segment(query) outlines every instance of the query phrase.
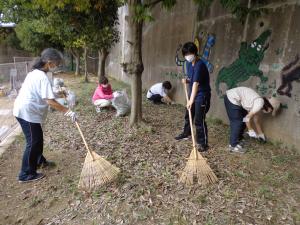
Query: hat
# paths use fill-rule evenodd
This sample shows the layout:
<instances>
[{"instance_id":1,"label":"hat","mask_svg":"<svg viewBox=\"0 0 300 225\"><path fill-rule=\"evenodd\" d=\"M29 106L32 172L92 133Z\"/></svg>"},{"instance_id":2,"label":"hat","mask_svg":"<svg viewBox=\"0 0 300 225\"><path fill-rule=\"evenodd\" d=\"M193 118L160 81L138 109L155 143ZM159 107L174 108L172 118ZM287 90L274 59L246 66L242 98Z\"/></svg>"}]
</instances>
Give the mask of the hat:
<instances>
[{"instance_id":1,"label":"hat","mask_svg":"<svg viewBox=\"0 0 300 225\"><path fill-rule=\"evenodd\" d=\"M279 110L281 104L279 100L277 98L273 97L269 98L268 100L272 106L273 107L272 116L275 116L277 111Z\"/></svg>"}]
</instances>

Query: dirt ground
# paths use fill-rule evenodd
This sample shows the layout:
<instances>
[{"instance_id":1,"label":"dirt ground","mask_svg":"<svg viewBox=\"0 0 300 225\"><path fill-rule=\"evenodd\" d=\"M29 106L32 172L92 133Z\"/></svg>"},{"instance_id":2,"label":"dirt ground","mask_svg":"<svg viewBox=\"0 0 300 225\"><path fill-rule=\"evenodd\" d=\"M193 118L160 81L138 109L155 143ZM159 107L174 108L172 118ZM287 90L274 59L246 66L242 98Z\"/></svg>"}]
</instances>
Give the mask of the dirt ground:
<instances>
[{"instance_id":1,"label":"dirt ground","mask_svg":"<svg viewBox=\"0 0 300 225\"><path fill-rule=\"evenodd\" d=\"M139 224L155 225L192 224L210 225L217 224L300 224L300 175L299 166L300 156L296 150L284 148L280 143L269 143L263 144L248 140L246 155L228 153L228 127L216 119L208 119L210 152L204 154L219 179L218 184L205 188L198 186L186 187L178 183L178 172L184 167L191 148L191 140L176 142L173 137L180 133L183 123L184 107L179 105L152 105L144 100L144 114L145 124L137 129L128 127L128 117L116 118L114 111L96 113L90 99L95 87L95 82L86 84L70 76L64 81L79 96L79 103L75 109L79 116L79 122L91 148L122 170L121 174L117 181L97 190L90 195L81 192L76 188L86 152L83 144L74 124L67 120L58 112L50 112L44 128L45 147L44 154L47 159L57 163L57 167L44 171L46 178L36 183L20 184L16 180L20 165L24 142L22 134L0 158L0 224L7 225L19 224L38 225L46 224L50 225L63 224L81 225L98 224ZM129 88L123 84L113 81L113 89Z\"/></svg>"}]
</instances>

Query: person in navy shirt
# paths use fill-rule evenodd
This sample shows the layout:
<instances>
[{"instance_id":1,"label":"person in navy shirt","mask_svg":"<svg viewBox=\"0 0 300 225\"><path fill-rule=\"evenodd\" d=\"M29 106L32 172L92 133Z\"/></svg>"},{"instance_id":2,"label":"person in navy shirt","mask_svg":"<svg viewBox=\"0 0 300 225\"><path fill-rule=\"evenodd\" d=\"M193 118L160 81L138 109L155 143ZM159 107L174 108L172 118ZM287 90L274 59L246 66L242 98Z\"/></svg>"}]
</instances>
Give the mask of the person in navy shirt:
<instances>
[{"instance_id":1,"label":"person in navy shirt","mask_svg":"<svg viewBox=\"0 0 300 225\"><path fill-rule=\"evenodd\" d=\"M207 68L204 62L199 58L197 46L191 42L186 42L182 48L182 54L185 58L187 62L186 69L187 67L187 78L182 79L183 84L188 83L189 85L189 100L186 107L191 110L196 129L196 140L198 144L198 151L204 152L208 150L208 136L207 127L205 119L206 118L206 114L209 110L210 106L211 91L210 84L209 73ZM188 110L186 110L185 117L185 121L184 125L183 132L174 139L179 140L187 139L191 135Z\"/></svg>"}]
</instances>

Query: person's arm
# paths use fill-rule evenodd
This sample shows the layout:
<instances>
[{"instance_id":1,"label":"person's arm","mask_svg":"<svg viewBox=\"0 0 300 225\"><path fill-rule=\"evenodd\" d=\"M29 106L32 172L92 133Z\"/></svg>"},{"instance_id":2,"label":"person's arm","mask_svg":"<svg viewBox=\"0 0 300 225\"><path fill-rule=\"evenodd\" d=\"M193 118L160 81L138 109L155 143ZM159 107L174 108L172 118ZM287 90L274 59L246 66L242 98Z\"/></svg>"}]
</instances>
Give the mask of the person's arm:
<instances>
[{"instance_id":1,"label":"person's arm","mask_svg":"<svg viewBox=\"0 0 300 225\"><path fill-rule=\"evenodd\" d=\"M73 122L77 121L76 120L76 113L61 105L55 100L55 96L52 89L51 84L48 79L46 75L42 80L41 78L41 85L40 92L41 98L45 100L49 106L54 108L55 109L64 113L64 116L70 117Z\"/></svg>"},{"instance_id":2,"label":"person's arm","mask_svg":"<svg viewBox=\"0 0 300 225\"><path fill-rule=\"evenodd\" d=\"M199 90L199 84L202 83L203 83L204 75L206 69L206 65L198 59L194 66L194 75L192 88L191 93L191 95L188 103L187 106L188 109L191 108L191 107L194 102L196 96Z\"/></svg>"},{"instance_id":3,"label":"person's arm","mask_svg":"<svg viewBox=\"0 0 300 225\"><path fill-rule=\"evenodd\" d=\"M113 98L113 95L111 94L108 95L104 93L102 89L99 89L97 93L97 94L99 97L99 99L104 99L109 100Z\"/></svg>"},{"instance_id":4,"label":"person's arm","mask_svg":"<svg viewBox=\"0 0 300 225\"><path fill-rule=\"evenodd\" d=\"M190 83L190 80L188 78L184 78L180 81L184 84Z\"/></svg>"},{"instance_id":5,"label":"person's arm","mask_svg":"<svg viewBox=\"0 0 300 225\"><path fill-rule=\"evenodd\" d=\"M69 117L71 118L72 122L75 122L77 119L76 113L69 109L65 107L60 104L54 99L46 99L47 104L51 107L55 109L64 113L64 116Z\"/></svg>"},{"instance_id":6,"label":"person's arm","mask_svg":"<svg viewBox=\"0 0 300 225\"><path fill-rule=\"evenodd\" d=\"M69 109L60 104L54 99L48 99L46 100L48 105L56 110L60 111L64 113L68 112L69 110Z\"/></svg>"},{"instance_id":7,"label":"person's arm","mask_svg":"<svg viewBox=\"0 0 300 225\"><path fill-rule=\"evenodd\" d=\"M259 112L263 107L264 102L262 98L258 98L260 99L256 99L253 103L253 106L249 113L248 112L247 116L242 120L247 123L246 124L248 131L251 132L253 137L257 136L251 124L251 121L254 120L255 127L259 122L258 121L258 114ZM257 126L259 127L257 130L258 133L262 132L260 125ZM256 119L256 123L255 121Z\"/></svg>"},{"instance_id":8,"label":"person's arm","mask_svg":"<svg viewBox=\"0 0 300 225\"><path fill-rule=\"evenodd\" d=\"M99 99L98 92L97 94L98 90L96 87L96 91L95 89L94 93L92 97L92 100L93 102Z\"/></svg>"},{"instance_id":9,"label":"person's arm","mask_svg":"<svg viewBox=\"0 0 300 225\"><path fill-rule=\"evenodd\" d=\"M187 103L187 107L189 110L194 102L196 95L198 91L199 83L197 82L193 82L192 90L190 98L188 102Z\"/></svg>"},{"instance_id":10,"label":"person's arm","mask_svg":"<svg viewBox=\"0 0 300 225\"><path fill-rule=\"evenodd\" d=\"M172 103L172 99L167 95L166 94L163 98L165 102L165 103L170 104Z\"/></svg>"},{"instance_id":11,"label":"person's arm","mask_svg":"<svg viewBox=\"0 0 300 225\"><path fill-rule=\"evenodd\" d=\"M263 133L260 123L260 116L257 114L253 116L253 121L258 135L264 134Z\"/></svg>"}]
</instances>

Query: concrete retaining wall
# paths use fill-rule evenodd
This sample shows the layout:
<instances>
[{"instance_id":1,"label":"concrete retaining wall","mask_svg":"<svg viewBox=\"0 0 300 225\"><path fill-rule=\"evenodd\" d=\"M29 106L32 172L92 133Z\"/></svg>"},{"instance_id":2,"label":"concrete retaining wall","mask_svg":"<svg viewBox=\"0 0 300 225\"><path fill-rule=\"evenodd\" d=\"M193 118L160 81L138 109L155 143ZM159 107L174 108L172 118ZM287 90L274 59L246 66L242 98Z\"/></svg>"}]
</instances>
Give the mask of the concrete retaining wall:
<instances>
[{"instance_id":1,"label":"concrete retaining wall","mask_svg":"<svg viewBox=\"0 0 300 225\"><path fill-rule=\"evenodd\" d=\"M283 106L279 115L274 118L267 116L263 117L263 124L266 135L271 138L299 149L300 139L300 82L300 60L293 65L292 70L285 72L284 78L288 81L286 87L292 85L289 98L287 89L282 89L287 95L278 94L277 91L282 83L282 71L284 67L296 60L296 55L300 53L300 0L270 0L264 1L264 5L254 5L254 7L264 7L269 12L257 18L248 17L245 23L241 24L236 18L221 7L218 0L214 1L211 8L203 12L199 12L198 8L191 0L179 1L175 8L170 12L164 11L158 6L153 11L155 21L145 25L143 33L143 58L145 69L143 76L143 85L145 89L149 87L154 83L165 80L171 80L174 86L174 97L177 102L184 103L184 95L178 76L182 74L182 68L175 65L175 52L179 43L191 41L197 36L200 40L200 48L204 46L208 34L214 34L216 38L216 44L212 47L209 60L215 68L211 74L212 98L211 116L220 118L227 123L227 116L221 96L229 86L248 86L254 88L262 95L268 96L275 95L281 100ZM126 30L124 23L126 16L126 6L120 10L120 20L121 41L113 50L108 59L108 73L126 82L131 81L122 71L120 65L126 52L127 45ZM217 86L221 89L218 96L215 87L218 76L221 81ZM270 35L264 35L266 30L270 30ZM253 1L248 0L248 5L252 6ZM262 42L260 47L254 45ZM298 72L292 73L299 68Z\"/></svg>"}]
</instances>

